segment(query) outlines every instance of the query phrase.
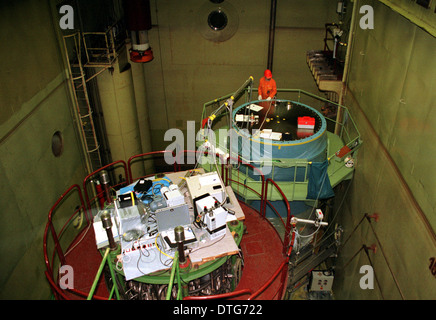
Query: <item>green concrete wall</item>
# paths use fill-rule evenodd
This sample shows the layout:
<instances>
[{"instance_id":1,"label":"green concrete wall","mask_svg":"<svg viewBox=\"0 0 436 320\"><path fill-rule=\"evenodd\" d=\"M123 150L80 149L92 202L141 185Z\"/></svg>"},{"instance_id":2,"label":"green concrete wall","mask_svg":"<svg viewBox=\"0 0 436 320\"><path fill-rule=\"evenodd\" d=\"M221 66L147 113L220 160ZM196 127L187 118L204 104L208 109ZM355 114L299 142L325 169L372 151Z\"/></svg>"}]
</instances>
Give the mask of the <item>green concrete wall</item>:
<instances>
[{"instance_id":1,"label":"green concrete wall","mask_svg":"<svg viewBox=\"0 0 436 320\"><path fill-rule=\"evenodd\" d=\"M256 87L267 65L270 15L270 0L230 0L222 3L224 9L227 3L230 13L228 27L235 28L232 24L236 18L238 22L236 32L229 40L218 42L205 39L208 14L220 5L213 5L210 1L188 0L179 2L169 1L151 1L153 27L149 32L150 44L154 53L154 60L144 65L146 85L153 149L163 149L171 143L163 141L164 132L171 127L186 130L186 121L195 119L197 131L200 126L201 114L204 103L234 92L252 75ZM277 9L274 56L273 63L273 75L279 88L298 88L315 93L319 93L313 78L306 66L306 51L323 48L324 24L336 18L334 1L278 1Z\"/></svg>"},{"instance_id":2,"label":"green concrete wall","mask_svg":"<svg viewBox=\"0 0 436 320\"><path fill-rule=\"evenodd\" d=\"M0 51L0 186L1 193L0 200L1 212L0 241L2 260L0 276L0 299L47 299L51 294L44 274L45 269L43 257L43 236L49 210L61 194L73 183L80 183L85 173L82 153L71 113L71 101L63 63L51 9L47 1L2 1L0 5L0 37L2 44ZM63 139L63 153L58 157L53 156L51 147L52 135L57 131L61 131ZM65 212L58 212L57 216L64 220L74 212L74 204L66 203Z\"/></svg>"},{"instance_id":3,"label":"green concrete wall","mask_svg":"<svg viewBox=\"0 0 436 320\"><path fill-rule=\"evenodd\" d=\"M374 30L355 29L348 86L345 103L349 107L362 135L364 143L356 158L356 171L341 218L345 230L344 239L348 237L365 213L379 213L380 220L373 223L375 234L366 221L361 224L341 252L334 292L341 299L436 299L435 278L429 270L430 258L435 256L436 204L435 168L432 164L436 151L433 140L436 135L436 117L434 106L436 84L434 80L436 42L435 38L398 13L377 1L359 1L358 5L368 4L374 7ZM362 276L359 272L360 266L371 264L363 250L350 262L355 253L364 245L370 246L375 243L378 248L376 253L369 252L379 284L372 290L362 290L358 284Z\"/></svg>"}]
</instances>

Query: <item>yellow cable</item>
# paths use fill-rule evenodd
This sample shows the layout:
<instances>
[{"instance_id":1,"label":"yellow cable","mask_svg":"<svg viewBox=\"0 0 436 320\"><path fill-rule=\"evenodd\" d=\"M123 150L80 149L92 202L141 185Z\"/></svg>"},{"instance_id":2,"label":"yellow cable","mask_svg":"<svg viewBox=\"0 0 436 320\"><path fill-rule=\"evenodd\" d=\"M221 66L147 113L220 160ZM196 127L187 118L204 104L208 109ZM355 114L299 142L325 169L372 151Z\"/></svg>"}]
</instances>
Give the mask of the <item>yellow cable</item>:
<instances>
[{"instance_id":1,"label":"yellow cable","mask_svg":"<svg viewBox=\"0 0 436 320\"><path fill-rule=\"evenodd\" d=\"M155 239L155 245L159 252L170 258L170 259L174 259L174 257L169 256L169 255L162 251L160 249L157 243L157 238L159 237L160 233L158 233Z\"/></svg>"},{"instance_id":2,"label":"yellow cable","mask_svg":"<svg viewBox=\"0 0 436 320\"><path fill-rule=\"evenodd\" d=\"M132 205L135 206L135 198L133 192L130 192L132 201Z\"/></svg>"},{"instance_id":3,"label":"yellow cable","mask_svg":"<svg viewBox=\"0 0 436 320\"><path fill-rule=\"evenodd\" d=\"M164 180L170 183L172 182L169 178L165 177L160 177L162 178L158 178L151 181L153 182L157 182L163 180Z\"/></svg>"}]
</instances>

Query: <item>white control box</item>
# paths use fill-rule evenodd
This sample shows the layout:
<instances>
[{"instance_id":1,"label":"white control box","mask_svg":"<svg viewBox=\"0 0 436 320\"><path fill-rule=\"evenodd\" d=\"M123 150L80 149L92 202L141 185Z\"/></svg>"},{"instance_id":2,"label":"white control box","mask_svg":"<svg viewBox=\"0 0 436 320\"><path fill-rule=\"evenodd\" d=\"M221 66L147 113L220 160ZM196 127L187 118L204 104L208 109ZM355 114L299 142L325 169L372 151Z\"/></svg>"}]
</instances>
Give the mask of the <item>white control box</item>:
<instances>
[{"instance_id":1,"label":"white control box","mask_svg":"<svg viewBox=\"0 0 436 320\"><path fill-rule=\"evenodd\" d=\"M207 194L215 198L220 202L227 198L227 195L223 184L217 172L211 172L200 175L198 175L186 178L186 181L188 189L193 201L198 198Z\"/></svg>"},{"instance_id":2,"label":"white control box","mask_svg":"<svg viewBox=\"0 0 436 320\"><path fill-rule=\"evenodd\" d=\"M311 272L311 276L310 291L332 291L334 276L333 272L329 271L315 271L315 270Z\"/></svg>"},{"instance_id":3,"label":"white control box","mask_svg":"<svg viewBox=\"0 0 436 320\"><path fill-rule=\"evenodd\" d=\"M210 238L214 239L215 238L223 235L226 231L226 224L227 216L228 212L223 208L222 207L218 207L218 208L211 210L204 216L204 220L203 221L206 226L206 229L209 233Z\"/></svg>"},{"instance_id":4,"label":"white control box","mask_svg":"<svg viewBox=\"0 0 436 320\"><path fill-rule=\"evenodd\" d=\"M177 186L178 185L171 185L168 187L162 187L161 189L161 193L165 199L168 207L178 206L179 205L184 204L184 197L179 190Z\"/></svg>"},{"instance_id":5,"label":"white control box","mask_svg":"<svg viewBox=\"0 0 436 320\"><path fill-rule=\"evenodd\" d=\"M209 209L214 207L215 205L215 200L214 198L210 196L206 196L206 197L200 199L196 201L195 202L197 212L200 213L204 211L204 208Z\"/></svg>"}]
</instances>

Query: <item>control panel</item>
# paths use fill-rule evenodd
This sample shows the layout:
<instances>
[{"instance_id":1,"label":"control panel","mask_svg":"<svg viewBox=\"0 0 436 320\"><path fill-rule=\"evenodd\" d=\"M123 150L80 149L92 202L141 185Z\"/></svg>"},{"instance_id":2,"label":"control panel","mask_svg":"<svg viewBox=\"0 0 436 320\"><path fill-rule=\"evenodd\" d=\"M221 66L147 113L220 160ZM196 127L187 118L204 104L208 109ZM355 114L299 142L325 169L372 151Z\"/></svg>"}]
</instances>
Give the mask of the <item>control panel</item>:
<instances>
[{"instance_id":1,"label":"control panel","mask_svg":"<svg viewBox=\"0 0 436 320\"><path fill-rule=\"evenodd\" d=\"M332 271L315 270L311 272L310 292L311 291L331 291L333 285L334 275Z\"/></svg>"}]
</instances>

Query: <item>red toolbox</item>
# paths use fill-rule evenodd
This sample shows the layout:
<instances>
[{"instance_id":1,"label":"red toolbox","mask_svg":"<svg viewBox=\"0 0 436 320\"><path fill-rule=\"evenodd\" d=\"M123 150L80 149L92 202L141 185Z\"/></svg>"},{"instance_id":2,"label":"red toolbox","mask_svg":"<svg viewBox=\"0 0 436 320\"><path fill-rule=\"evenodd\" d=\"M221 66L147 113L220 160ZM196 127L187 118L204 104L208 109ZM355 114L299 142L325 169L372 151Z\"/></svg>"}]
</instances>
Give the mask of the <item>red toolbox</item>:
<instances>
[{"instance_id":1,"label":"red toolbox","mask_svg":"<svg viewBox=\"0 0 436 320\"><path fill-rule=\"evenodd\" d=\"M307 116L303 116L305 117L298 117L298 128L301 129L314 129L315 125L315 118Z\"/></svg>"}]
</instances>

